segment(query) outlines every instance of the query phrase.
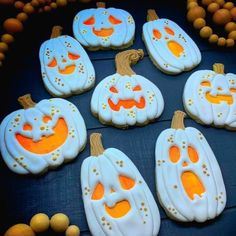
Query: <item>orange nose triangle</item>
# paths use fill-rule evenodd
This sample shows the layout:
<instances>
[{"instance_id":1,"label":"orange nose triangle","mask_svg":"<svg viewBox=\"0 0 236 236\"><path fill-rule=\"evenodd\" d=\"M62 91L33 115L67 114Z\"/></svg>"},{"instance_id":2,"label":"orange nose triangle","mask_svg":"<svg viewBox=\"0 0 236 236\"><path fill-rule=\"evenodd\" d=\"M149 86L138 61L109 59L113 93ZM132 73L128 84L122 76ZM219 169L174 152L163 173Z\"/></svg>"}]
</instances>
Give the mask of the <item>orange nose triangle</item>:
<instances>
[{"instance_id":1,"label":"orange nose triangle","mask_svg":"<svg viewBox=\"0 0 236 236\"><path fill-rule=\"evenodd\" d=\"M182 164L183 167L188 166L188 164L185 160Z\"/></svg>"},{"instance_id":2,"label":"orange nose triangle","mask_svg":"<svg viewBox=\"0 0 236 236\"><path fill-rule=\"evenodd\" d=\"M115 191L112 187L110 190L110 193L116 192Z\"/></svg>"}]
</instances>

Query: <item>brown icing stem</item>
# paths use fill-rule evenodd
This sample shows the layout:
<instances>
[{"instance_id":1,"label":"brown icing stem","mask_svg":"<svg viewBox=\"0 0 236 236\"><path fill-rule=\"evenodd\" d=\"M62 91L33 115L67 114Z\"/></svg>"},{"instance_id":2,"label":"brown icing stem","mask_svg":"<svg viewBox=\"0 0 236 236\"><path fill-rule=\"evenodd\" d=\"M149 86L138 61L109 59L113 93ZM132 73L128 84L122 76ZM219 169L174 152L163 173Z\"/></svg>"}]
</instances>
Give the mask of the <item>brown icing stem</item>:
<instances>
[{"instance_id":1,"label":"brown icing stem","mask_svg":"<svg viewBox=\"0 0 236 236\"><path fill-rule=\"evenodd\" d=\"M102 135L99 133L92 133L90 136L90 150L91 156L98 156L104 153L104 148L102 144L101 137Z\"/></svg>"},{"instance_id":2,"label":"brown icing stem","mask_svg":"<svg viewBox=\"0 0 236 236\"><path fill-rule=\"evenodd\" d=\"M105 8L106 7L105 2L97 2L96 4L97 8Z\"/></svg>"},{"instance_id":3,"label":"brown icing stem","mask_svg":"<svg viewBox=\"0 0 236 236\"><path fill-rule=\"evenodd\" d=\"M51 38L56 38L60 36L61 36L62 32L62 28L63 29L61 26L54 26L52 29L51 37L49 38L53 39Z\"/></svg>"},{"instance_id":4,"label":"brown icing stem","mask_svg":"<svg viewBox=\"0 0 236 236\"><path fill-rule=\"evenodd\" d=\"M174 115L172 119L171 128L176 129L182 129L184 130L185 128L184 123L184 119L186 115L186 113L182 111L178 110L174 112Z\"/></svg>"},{"instance_id":5,"label":"brown icing stem","mask_svg":"<svg viewBox=\"0 0 236 236\"><path fill-rule=\"evenodd\" d=\"M147 21L153 21L159 19L159 18L155 10L153 9L148 9L147 14Z\"/></svg>"},{"instance_id":6,"label":"brown icing stem","mask_svg":"<svg viewBox=\"0 0 236 236\"><path fill-rule=\"evenodd\" d=\"M131 69L130 65L133 64L137 63L137 61L143 58L144 54L143 50L141 49L136 50L134 49L130 49L132 50L128 50L118 53L115 58L115 62L117 70L117 74L118 73L121 75L126 75L130 76L135 74L135 72Z\"/></svg>"},{"instance_id":7,"label":"brown icing stem","mask_svg":"<svg viewBox=\"0 0 236 236\"><path fill-rule=\"evenodd\" d=\"M31 98L31 94L27 94L18 98L18 101L23 108L26 109L34 107L36 104Z\"/></svg>"},{"instance_id":8,"label":"brown icing stem","mask_svg":"<svg viewBox=\"0 0 236 236\"><path fill-rule=\"evenodd\" d=\"M213 71L219 74L224 74L224 64L219 63L215 63L214 65L213 63Z\"/></svg>"}]
</instances>

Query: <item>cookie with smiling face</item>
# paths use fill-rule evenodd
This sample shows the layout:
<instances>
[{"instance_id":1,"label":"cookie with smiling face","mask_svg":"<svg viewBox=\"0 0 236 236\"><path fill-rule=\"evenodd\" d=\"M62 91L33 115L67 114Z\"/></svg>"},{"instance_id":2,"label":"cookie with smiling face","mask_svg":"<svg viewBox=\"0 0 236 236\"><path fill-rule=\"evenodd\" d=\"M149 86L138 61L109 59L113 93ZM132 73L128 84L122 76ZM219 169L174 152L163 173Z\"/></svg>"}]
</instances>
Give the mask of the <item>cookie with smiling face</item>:
<instances>
[{"instance_id":1,"label":"cookie with smiling face","mask_svg":"<svg viewBox=\"0 0 236 236\"><path fill-rule=\"evenodd\" d=\"M92 96L91 103L91 109L93 114L98 117L101 123L114 125L119 128L123 128L136 125L144 125L154 120L160 116L164 108L164 103L162 95L159 89L150 81L142 76L138 75L131 69L130 64L133 64L143 57L143 51L139 49L140 50L128 50L117 54L115 60L117 69L116 73L103 79L96 87Z\"/></svg>"}]
</instances>

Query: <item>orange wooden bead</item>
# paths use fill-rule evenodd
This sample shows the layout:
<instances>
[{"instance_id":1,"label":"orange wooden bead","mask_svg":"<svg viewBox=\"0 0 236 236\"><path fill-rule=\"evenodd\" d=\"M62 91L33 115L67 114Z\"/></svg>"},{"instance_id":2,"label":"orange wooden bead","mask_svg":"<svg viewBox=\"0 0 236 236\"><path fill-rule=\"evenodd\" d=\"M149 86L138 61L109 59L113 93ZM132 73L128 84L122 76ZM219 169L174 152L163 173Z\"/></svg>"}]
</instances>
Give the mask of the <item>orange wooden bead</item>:
<instances>
[{"instance_id":1,"label":"orange wooden bead","mask_svg":"<svg viewBox=\"0 0 236 236\"><path fill-rule=\"evenodd\" d=\"M6 5L10 5L14 3L14 0L0 0L0 4Z\"/></svg>"},{"instance_id":2,"label":"orange wooden bead","mask_svg":"<svg viewBox=\"0 0 236 236\"><path fill-rule=\"evenodd\" d=\"M225 1L223 0L213 0L221 6L223 6L225 3Z\"/></svg>"},{"instance_id":3,"label":"orange wooden bead","mask_svg":"<svg viewBox=\"0 0 236 236\"><path fill-rule=\"evenodd\" d=\"M206 21L202 18L198 18L194 21L193 25L195 29L199 29L203 28L206 24Z\"/></svg>"},{"instance_id":4,"label":"orange wooden bead","mask_svg":"<svg viewBox=\"0 0 236 236\"><path fill-rule=\"evenodd\" d=\"M228 38L235 40L236 40L236 30L235 30L231 32L230 32L228 36Z\"/></svg>"},{"instance_id":5,"label":"orange wooden bead","mask_svg":"<svg viewBox=\"0 0 236 236\"><path fill-rule=\"evenodd\" d=\"M14 41L14 37L10 34L3 34L1 38L2 42L6 42L4 43L9 44L13 42Z\"/></svg>"},{"instance_id":6,"label":"orange wooden bead","mask_svg":"<svg viewBox=\"0 0 236 236\"><path fill-rule=\"evenodd\" d=\"M38 7L40 4L38 0L32 0L31 3L32 6L34 7Z\"/></svg>"},{"instance_id":7,"label":"orange wooden bead","mask_svg":"<svg viewBox=\"0 0 236 236\"><path fill-rule=\"evenodd\" d=\"M205 18L206 13L204 9L204 8L197 6L192 8L188 11L187 16L187 18L189 22L192 22L198 18Z\"/></svg>"},{"instance_id":8,"label":"orange wooden bead","mask_svg":"<svg viewBox=\"0 0 236 236\"><path fill-rule=\"evenodd\" d=\"M3 61L5 58L5 54L1 52L0 53L0 61Z\"/></svg>"},{"instance_id":9,"label":"orange wooden bead","mask_svg":"<svg viewBox=\"0 0 236 236\"><path fill-rule=\"evenodd\" d=\"M203 0L201 1L203 5L207 6L214 1L212 0Z\"/></svg>"},{"instance_id":10,"label":"orange wooden bead","mask_svg":"<svg viewBox=\"0 0 236 236\"><path fill-rule=\"evenodd\" d=\"M56 9L57 7L56 3L54 2L50 4L50 5L52 9Z\"/></svg>"},{"instance_id":11,"label":"orange wooden bead","mask_svg":"<svg viewBox=\"0 0 236 236\"><path fill-rule=\"evenodd\" d=\"M23 9L23 8L25 4L24 3L20 1L16 1L14 5L17 9Z\"/></svg>"},{"instance_id":12,"label":"orange wooden bead","mask_svg":"<svg viewBox=\"0 0 236 236\"><path fill-rule=\"evenodd\" d=\"M208 7L208 9L207 7L208 12L213 13L217 11L220 7L219 4L215 3L211 3Z\"/></svg>"},{"instance_id":13,"label":"orange wooden bead","mask_svg":"<svg viewBox=\"0 0 236 236\"><path fill-rule=\"evenodd\" d=\"M234 22L230 22L225 25L225 30L226 32L230 32L236 30L236 23Z\"/></svg>"},{"instance_id":14,"label":"orange wooden bead","mask_svg":"<svg viewBox=\"0 0 236 236\"><path fill-rule=\"evenodd\" d=\"M226 44L226 39L224 37L220 37L218 40L217 45L220 46L225 46Z\"/></svg>"},{"instance_id":15,"label":"orange wooden bead","mask_svg":"<svg viewBox=\"0 0 236 236\"><path fill-rule=\"evenodd\" d=\"M51 11L51 7L49 6L44 6L44 8L43 8L45 12L47 12Z\"/></svg>"},{"instance_id":16,"label":"orange wooden bead","mask_svg":"<svg viewBox=\"0 0 236 236\"><path fill-rule=\"evenodd\" d=\"M218 41L218 37L219 39L218 35L214 34L212 34L209 38L209 40L208 38L209 43L217 43Z\"/></svg>"},{"instance_id":17,"label":"orange wooden bead","mask_svg":"<svg viewBox=\"0 0 236 236\"><path fill-rule=\"evenodd\" d=\"M193 2L197 2L197 0L187 0L187 3Z\"/></svg>"},{"instance_id":18,"label":"orange wooden bead","mask_svg":"<svg viewBox=\"0 0 236 236\"><path fill-rule=\"evenodd\" d=\"M234 7L234 3L232 2L226 2L223 6L223 8L230 10Z\"/></svg>"},{"instance_id":19,"label":"orange wooden bead","mask_svg":"<svg viewBox=\"0 0 236 236\"><path fill-rule=\"evenodd\" d=\"M28 19L28 15L26 13L22 12L18 14L17 15L16 17L19 21L24 22Z\"/></svg>"},{"instance_id":20,"label":"orange wooden bead","mask_svg":"<svg viewBox=\"0 0 236 236\"><path fill-rule=\"evenodd\" d=\"M6 19L3 24L4 29L9 33L14 33L19 32L23 30L23 25L18 19L12 18L8 18L10 19Z\"/></svg>"},{"instance_id":21,"label":"orange wooden bead","mask_svg":"<svg viewBox=\"0 0 236 236\"><path fill-rule=\"evenodd\" d=\"M45 0L38 0L38 1L40 5L44 5L45 4Z\"/></svg>"},{"instance_id":22,"label":"orange wooden bead","mask_svg":"<svg viewBox=\"0 0 236 236\"><path fill-rule=\"evenodd\" d=\"M231 9L230 12L231 15L234 20L236 21L236 7L235 7Z\"/></svg>"},{"instance_id":23,"label":"orange wooden bead","mask_svg":"<svg viewBox=\"0 0 236 236\"><path fill-rule=\"evenodd\" d=\"M7 51L8 49L8 45L4 42L0 42L0 52L2 52L2 53Z\"/></svg>"},{"instance_id":24,"label":"orange wooden bead","mask_svg":"<svg viewBox=\"0 0 236 236\"><path fill-rule=\"evenodd\" d=\"M199 5L195 2L191 2L187 5L187 9L193 8L194 7Z\"/></svg>"},{"instance_id":25,"label":"orange wooden bead","mask_svg":"<svg viewBox=\"0 0 236 236\"><path fill-rule=\"evenodd\" d=\"M209 38L212 34L213 31L212 30L209 26L207 26L203 27L200 31L200 36L203 38Z\"/></svg>"},{"instance_id":26,"label":"orange wooden bead","mask_svg":"<svg viewBox=\"0 0 236 236\"><path fill-rule=\"evenodd\" d=\"M220 9L214 13L213 18L213 22L219 25L224 25L228 23L229 21L230 23L231 17L230 12L226 9Z\"/></svg>"},{"instance_id":27,"label":"orange wooden bead","mask_svg":"<svg viewBox=\"0 0 236 236\"><path fill-rule=\"evenodd\" d=\"M228 47L232 47L236 44L235 43L233 39L227 39L226 42L226 46Z\"/></svg>"},{"instance_id":28,"label":"orange wooden bead","mask_svg":"<svg viewBox=\"0 0 236 236\"><path fill-rule=\"evenodd\" d=\"M34 7L29 3L28 3L24 6L23 11L24 12L27 14L32 14L34 11Z\"/></svg>"},{"instance_id":29,"label":"orange wooden bead","mask_svg":"<svg viewBox=\"0 0 236 236\"><path fill-rule=\"evenodd\" d=\"M67 5L67 0L56 0L56 3L58 7L63 7Z\"/></svg>"}]
</instances>

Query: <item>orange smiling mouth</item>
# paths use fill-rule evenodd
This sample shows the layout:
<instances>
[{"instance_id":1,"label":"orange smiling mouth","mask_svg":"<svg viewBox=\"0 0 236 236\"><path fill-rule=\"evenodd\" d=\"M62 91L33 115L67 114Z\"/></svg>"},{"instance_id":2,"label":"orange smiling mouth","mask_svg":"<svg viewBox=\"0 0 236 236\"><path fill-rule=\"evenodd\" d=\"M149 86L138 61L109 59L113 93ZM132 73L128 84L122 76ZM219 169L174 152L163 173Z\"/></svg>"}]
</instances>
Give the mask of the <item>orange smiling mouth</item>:
<instances>
[{"instance_id":1,"label":"orange smiling mouth","mask_svg":"<svg viewBox=\"0 0 236 236\"><path fill-rule=\"evenodd\" d=\"M70 66L66 66L65 69L62 69L58 68L59 73L62 74L72 74L74 71L76 67L75 65L68 65Z\"/></svg>"},{"instance_id":2,"label":"orange smiling mouth","mask_svg":"<svg viewBox=\"0 0 236 236\"><path fill-rule=\"evenodd\" d=\"M209 93L211 92L206 92L206 98L210 103L219 104L224 101L227 102L228 106L229 105L233 104L233 99L232 95L219 95L213 96Z\"/></svg>"},{"instance_id":3,"label":"orange smiling mouth","mask_svg":"<svg viewBox=\"0 0 236 236\"><path fill-rule=\"evenodd\" d=\"M123 201L118 202L112 207L108 207L106 203L105 206L104 204L106 212L112 217L115 218L120 218L124 216L130 211L131 207L129 201L125 200L121 200Z\"/></svg>"},{"instance_id":4,"label":"orange smiling mouth","mask_svg":"<svg viewBox=\"0 0 236 236\"><path fill-rule=\"evenodd\" d=\"M135 106L140 109L143 109L145 106L145 98L143 97L141 97L139 102L135 101L134 99L120 100L119 100L117 104L114 104L112 100L109 97L108 102L108 103L111 109L115 111L119 111L121 107L124 107L125 109L129 109Z\"/></svg>"},{"instance_id":5,"label":"orange smiling mouth","mask_svg":"<svg viewBox=\"0 0 236 236\"><path fill-rule=\"evenodd\" d=\"M93 28L93 32L96 36L101 37L108 37L112 35L114 31L114 29L112 28L103 28L100 30L95 30L95 28Z\"/></svg>"}]
</instances>

